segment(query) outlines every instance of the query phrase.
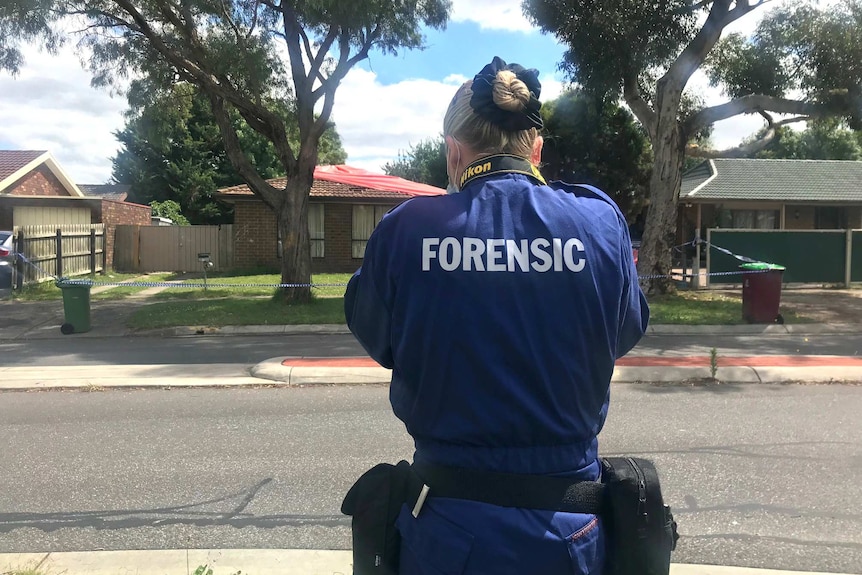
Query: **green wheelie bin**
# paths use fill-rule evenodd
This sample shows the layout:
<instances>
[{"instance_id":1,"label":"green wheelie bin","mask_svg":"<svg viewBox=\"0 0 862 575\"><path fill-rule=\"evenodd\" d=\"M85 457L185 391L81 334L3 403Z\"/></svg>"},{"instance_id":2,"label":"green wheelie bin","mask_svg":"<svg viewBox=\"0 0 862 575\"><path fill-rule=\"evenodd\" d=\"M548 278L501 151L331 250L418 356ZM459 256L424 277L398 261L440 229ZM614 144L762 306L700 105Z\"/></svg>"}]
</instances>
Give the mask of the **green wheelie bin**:
<instances>
[{"instance_id":1,"label":"green wheelie bin","mask_svg":"<svg viewBox=\"0 0 862 575\"><path fill-rule=\"evenodd\" d=\"M743 272L742 309L743 319L749 323L776 323L783 324L784 320L779 311L783 273L786 268L779 265L761 262L752 262L741 264L740 268Z\"/></svg>"},{"instance_id":2,"label":"green wheelie bin","mask_svg":"<svg viewBox=\"0 0 862 575\"><path fill-rule=\"evenodd\" d=\"M93 283L85 280L69 280L65 278L61 278L56 281L56 286L62 290L65 322L61 325L60 330L64 335L87 332L91 330L90 311L90 291Z\"/></svg>"}]
</instances>

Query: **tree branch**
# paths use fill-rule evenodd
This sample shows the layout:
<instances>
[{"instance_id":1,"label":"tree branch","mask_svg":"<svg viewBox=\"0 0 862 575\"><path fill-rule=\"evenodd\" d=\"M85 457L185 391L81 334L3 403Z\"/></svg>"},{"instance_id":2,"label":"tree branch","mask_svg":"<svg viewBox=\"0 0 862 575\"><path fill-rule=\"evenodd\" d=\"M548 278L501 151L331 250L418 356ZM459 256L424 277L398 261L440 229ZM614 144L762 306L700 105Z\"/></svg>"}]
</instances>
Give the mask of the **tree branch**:
<instances>
[{"instance_id":1,"label":"tree branch","mask_svg":"<svg viewBox=\"0 0 862 575\"><path fill-rule=\"evenodd\" d=\"M349 70L358 62L368 57L368 54L375 41L379 38L380 29L379 24L364 41L362 48L351 58L349 54L350 46L348 33L345 29L341 32L339 40L340 50L339 60L337 66L330 75L312 94L313 99L316 103L322 96L326 96L330 92L334 92ZM324 120L324 125L328 120L328 115ZM325 129L321 128L320 133Z\"/></svg>"},{"instance_id":2,"label":"tree branch","mask_svg":"<svg viewBox=\"0 0 862 575\"><path fill-rule=\"evenodd\" d=\"M280 8L284 32L284 39L287 48L297 105L297 110L307 112L297 114L299 131L301 135L307 133L313 124L313 108L315 100L312 95L313 78L306 71L302 56L301 39L301 29L296 12L292 6L282 4ZM286 174L290 176L294 174Z\"/></svg>"},{"instance_id":3,"label":"tree branch","mask_svg":"<svg viewBox=\"0 0 862 575\"><path fill-rule=\"evenodd\" d=\"M703 149L694 144L689 144L686 148L686 155L694 157L713 159L716 158L739 158L750 157L764 149L773 142L777 134L777 129L782 126L797 122L810 120L809 116L799 116L775 122L771 115L764 111L759 111L760 115L767 121L767 130L759 139L752 142L744 143L737 147L724 150L715 150Z\"/></svg>"},{"instance_id":4,"label":"tree branch","mask_svg":"<svg viewBox=\"0 0 862 575\"><path fill-rule=\"evenodd\" d=\"M624 99L640 122L646 128L651 140L654 140L656 129L657 116L655 112L643 98L638 87L637 73L630 73L625 75L624 82Z\"/></svg>"},{"instance_id":5,"label":"tree branch","mask_svg":"<svg viewBox=\"0 0 862 575\"><path fill-rule=\"evenodd\" d=\"M734 8L729 8L733 0L715 0L712 4L709 15L701 28L669 68L663 79L669 83L674 91L681 91L691 77L701 66L705 60L707 55L719 40L725 27L759 7L770 0L758 0L752 3L747 0L736 0Z\"/></svg>"},{"instance_id":6,"label":"tree branch","mask_svg":"<svg viewBox=\"0 0 862 575\"><path fill-rule=\"evenodd\" d=\"M242 35L229 10L225 0L221 0L220 6L222 14L233 32L238 44L242 42Z\"/></svg>"},{"instance_id":7,"label":"tree branch","mask_svg":"<svg viewBox=\"0 0 862 575\"><path fill-rule=\"evenodd\" d=\"M128 14L140 29L141 33L149 39L151 46L163 56L176 69L182 72L207 95L232 104L251 127L272 141L285 169L289 171L295 161L295 156L288 143L284 123L279 116L261 105L254 103L238 91L228 82L222 81L213 73L203 68L207 60L202 55L203 47L197 42L201 55L197 62L182 56L179 51L168 46L143 15L132 5L131 0L112 0ZM190 34L186 31L187 42L195 42L196 34Z\"/></svg>"},{"instance_id":8,"label":"tree branch","mask_svg":"<svg viewBox=\"0 0 862 575\"><path fill-rule=\"evenodd\" d=\"M302 30L302 37L304 42L306 53L311 64L309 72L309 77L317 77L322 83L327 79L321 74L321 69L327 53L338 36L338 26L332 24L325 38L318 49L317 54L313 54L309 40L306 34Z\"/></svg>"},{"instance_id":9,"label":"tree branch","mask_svg":"<svg viewBox=\"0 0 862 575\"><path fill-rule=\"evenodd\" d=\"M690 117L685 123L685 129L690 133L694 133L716 122L742 114L762 112L771 112L781 114L794 114L809 117L818 117L828 115L831 110L824 105L763 95L748 95L723 104L703 109Z\"/></svg>"},{"instance_id":10,"label":"tree branch","mask_svg":"<svg viewBox=\"0 0 862 575\"><path fill-rule=\"evenodd\" d=\"M286 200L285 195L280 193L263 178L251 164L242 150L237 133L233 126L224 100L215 94L207 93L213 113L219 128L228 158L238 173L249 186L254 193L266 204L277 213L280 209L280 204Z\"/></svg>"}]
</instances>

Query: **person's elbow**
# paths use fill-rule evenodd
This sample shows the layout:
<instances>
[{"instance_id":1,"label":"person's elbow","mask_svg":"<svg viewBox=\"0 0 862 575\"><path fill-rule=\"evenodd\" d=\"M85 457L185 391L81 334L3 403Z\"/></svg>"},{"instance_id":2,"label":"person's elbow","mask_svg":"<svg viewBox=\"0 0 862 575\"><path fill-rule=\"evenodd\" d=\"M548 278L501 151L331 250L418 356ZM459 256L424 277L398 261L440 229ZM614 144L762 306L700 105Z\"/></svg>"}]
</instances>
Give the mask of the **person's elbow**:
<instances>
[{"instance_id":1,"label":"person's elbow","mask_svg":"<svg viewBox=\"0 0 862 575\"><path fill-rule=\"evenodd\" d=\"M650 318L650 312L647 301L642 292L638 290L639 297L627 309L620 327L617 350L617 359L623 356L633 349L639 342L647 330Z\"/></svg>"}]
</instances>

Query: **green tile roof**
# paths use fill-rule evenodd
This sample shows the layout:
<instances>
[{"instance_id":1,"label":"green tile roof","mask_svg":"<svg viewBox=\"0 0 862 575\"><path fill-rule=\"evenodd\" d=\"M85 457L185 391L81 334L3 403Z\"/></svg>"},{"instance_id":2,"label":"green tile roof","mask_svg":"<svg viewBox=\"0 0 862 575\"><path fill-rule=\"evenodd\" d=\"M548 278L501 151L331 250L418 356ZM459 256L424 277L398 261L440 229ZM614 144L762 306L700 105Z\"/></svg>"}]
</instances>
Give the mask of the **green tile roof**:
<instances>
[{"instance_id":1,"label":"green tile roof","mask_svg":"<svg viewBox=\"0 0 862 575\"><path fill-rule=\"evenodd\" d=\"M705 161L683 174L680 196L684 200L735 200L793 202L862 202L862 161L820 160L721 159Z\"/></svg>"}]
</instances>

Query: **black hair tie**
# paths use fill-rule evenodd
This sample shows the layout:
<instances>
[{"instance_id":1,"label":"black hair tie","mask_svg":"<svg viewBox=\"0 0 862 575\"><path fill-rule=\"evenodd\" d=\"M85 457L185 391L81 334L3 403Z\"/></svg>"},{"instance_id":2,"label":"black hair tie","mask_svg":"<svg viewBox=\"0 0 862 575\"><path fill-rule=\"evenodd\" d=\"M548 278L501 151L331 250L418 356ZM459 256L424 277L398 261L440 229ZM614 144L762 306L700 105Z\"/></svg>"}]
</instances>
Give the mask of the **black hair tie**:
<instances>
[{"instance_id":1,"label":"black hair tie","mask_svg":"<svg viewBox=\"0 0 862 575\"><path fill-rule=\"evenodd\" d=\"M541 129L543 125L540 113L541 103L538 98L541 92L541 85L538 79L538 71L534 69L527 69L517 64L508 64L498 57L494 57L491 63L487 65L474 77L472 87L471 107L479 116L506 131L519 131L534 128ZM493 100L493 84L499 71L509 70L526 85L530 93L530 100L523 111L514 112L501 109Z\"/></svg>"}]
</instances>

